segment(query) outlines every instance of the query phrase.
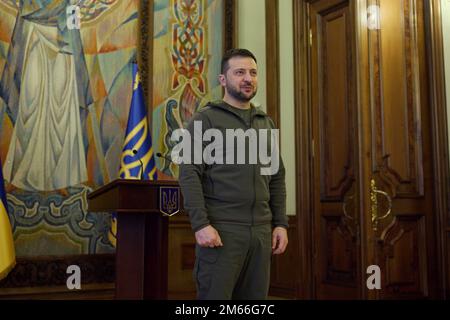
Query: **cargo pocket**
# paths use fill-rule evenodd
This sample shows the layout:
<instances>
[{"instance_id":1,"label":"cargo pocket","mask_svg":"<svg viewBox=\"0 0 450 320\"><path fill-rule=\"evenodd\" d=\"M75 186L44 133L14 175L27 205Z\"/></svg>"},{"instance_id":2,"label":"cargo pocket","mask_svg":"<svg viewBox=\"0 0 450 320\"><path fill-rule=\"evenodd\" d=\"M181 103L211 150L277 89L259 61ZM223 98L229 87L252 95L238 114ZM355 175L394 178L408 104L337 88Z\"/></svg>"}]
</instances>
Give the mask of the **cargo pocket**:
<instances>
[{"instance_id":1,"label":"cargo pocket","mask_svg":"<svg viewBox=\"0 0 450 320\"><path fill-rule=\"evenodd\" d=\"M212 178L210 177L212 176L208 176L208 178L210 186L210 191L212 195L215 195L214 186L214 182Z\"/></svg>"},{"instance_id":2,"label":"cargo pocket","mask_svg":"<svg viewBox=\"0 0 450 320\"><path fill-rule=\"evenodd\" d=\"M211 286L212 276L213 278L215 264L219 256L220 248L208 248L196 246L196 253L197 257L194 269L195 279L194 279L197 287L198 297L200 299L206 297Z\"/></svg>"}]
</instances>

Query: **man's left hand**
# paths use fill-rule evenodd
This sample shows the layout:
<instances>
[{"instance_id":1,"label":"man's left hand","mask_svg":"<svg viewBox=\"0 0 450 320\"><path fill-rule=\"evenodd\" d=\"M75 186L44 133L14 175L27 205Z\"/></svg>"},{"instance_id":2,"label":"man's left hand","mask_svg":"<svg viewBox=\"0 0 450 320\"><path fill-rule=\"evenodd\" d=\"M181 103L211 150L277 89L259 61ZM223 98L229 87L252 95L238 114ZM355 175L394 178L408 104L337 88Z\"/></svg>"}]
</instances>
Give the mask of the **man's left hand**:
<instances>
[{"instance_id":1,"label":"man's left hand","mask_svg":"<svg viewBox=\"0 0 450 320\"><path fill-rule=\"evenodd\" d=\"M288 242L288 238L287 231L285 228L281 227L275 227L272 233L272 253L276 255L279 254L283 254L286 249Z\"/></svg>"}]
</instances>

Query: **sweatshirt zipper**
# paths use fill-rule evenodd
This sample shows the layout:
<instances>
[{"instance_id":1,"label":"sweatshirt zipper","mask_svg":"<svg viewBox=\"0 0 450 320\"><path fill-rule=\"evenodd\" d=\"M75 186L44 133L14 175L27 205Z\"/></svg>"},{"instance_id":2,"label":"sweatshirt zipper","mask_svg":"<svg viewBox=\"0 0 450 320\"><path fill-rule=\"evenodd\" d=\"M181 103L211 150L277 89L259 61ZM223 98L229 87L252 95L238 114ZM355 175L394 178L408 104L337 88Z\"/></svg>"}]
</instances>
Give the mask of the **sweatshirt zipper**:
<instances>
[{"instance_id":1,"label":"sweatshirt zipper","mask_svg":"<svg viewBox=\"0 0 450 320\"><path fill-rule=\"evenodd\" d=\"M255 225L254 224L254 210L256 199L256 176L255 171L258 165L254 165L252 170L253 190L253 200L251 208L251 226ZM250 121L250 125L247 124L241 116L234 112L223 107L219 106L222 110L224 110L233 114L249 129L253 128L253 120L256 115L256 113L251 113ZM255 111L256 112L256 109L254 109Z\"/></svg>"},{"instance_id":2,"label":"sweatshirt zipper","mask_svg":"<svg viewBox=\"0 0 450 320\"><path fill-rule=\"evenodd\" d=\"M251 209L251 226L255 225L254 224L254 210L256 199L256 182L255 175L256 177L255 170L256 166L257 168L257 164L253 166L252 174L253 176L253 201ZM254 115L255 114L251 113L250 118L250 128L253 128L253 121Z\"/></svg>"},{"instance_id":3,"label":"sweatshirt zipper","mask_svg":"<svg viewBox=\"0 0 450 320\"><path fill-rule=\"evenodd\" d=\"M252 170L253 190L253 200L251 208L251 226L255 225L254 224L254 210L256 199L256 176L255 172L257 165L254 165ZM243 118L239 115L231 110L227 110L227 111L232 113L239 118L242 123L244 123L245 127L247 127L247 129L252 129L253 127L253 120L256 115L257 114L253 112L250 116L250 124L247 124ZM254 109L255 111L256 112L256 109Z\"/></svg>"}]
</instances>

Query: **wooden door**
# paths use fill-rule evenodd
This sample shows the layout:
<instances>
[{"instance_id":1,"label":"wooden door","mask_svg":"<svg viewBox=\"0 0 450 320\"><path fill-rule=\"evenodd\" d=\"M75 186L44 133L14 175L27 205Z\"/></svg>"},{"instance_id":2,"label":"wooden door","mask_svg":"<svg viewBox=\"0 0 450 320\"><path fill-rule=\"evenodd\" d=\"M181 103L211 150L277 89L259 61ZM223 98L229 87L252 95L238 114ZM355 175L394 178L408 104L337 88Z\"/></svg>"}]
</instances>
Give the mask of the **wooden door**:
<instances>
[{"instance_id":1,"label":"wooden door","mask_svg":"<svg viewBox=\"0 0 450 320\"><path fill-rule=\"evenodd\" d=\"M335 298L345 298L349 299L358 297L358 279L361 273L360 262L358 187L359 176L357 156L359 152L358 142L357 121L355 54L353 9L348 1L334 0L315 1L310 5L311 47L311 78L312 93L311 97L314 162L313 160L314 192L314 268L316 297L320 299Z\"/></svg>"},{"instance_id":2,"label":"wooden door","mask_svg":"<svg viewBox=\"0 0 450 320\"><path fill-rule=\"evenodd\" d=\"M434 275L435 237L433 227L432 179L430 131L430 120L424 28L423 0L320 0L309 2L308 9L310 32L310 78L313 185L313 256L312 267L314 275L313 296L320 299L391 298L427 298L434 295ZM366 285L367 269L372 264L381 269L381 290L369 290ZM379 28L367 29L367 9L372 4L379 12Z\"/></svg>"}]
</instances>

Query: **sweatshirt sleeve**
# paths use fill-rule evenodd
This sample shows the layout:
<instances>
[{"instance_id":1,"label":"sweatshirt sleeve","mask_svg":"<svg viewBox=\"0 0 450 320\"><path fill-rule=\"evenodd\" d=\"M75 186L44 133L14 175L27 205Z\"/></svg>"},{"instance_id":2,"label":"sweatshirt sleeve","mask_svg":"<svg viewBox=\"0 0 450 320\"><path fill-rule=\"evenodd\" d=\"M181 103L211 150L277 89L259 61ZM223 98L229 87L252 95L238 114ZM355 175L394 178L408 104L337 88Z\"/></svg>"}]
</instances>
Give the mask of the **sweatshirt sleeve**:
<instances>
[{"instance_id":1,"label":"sweatshirt sleeve","mask_svg":"<svg viewBox=\"0 0 450 320\"><path fill-rule=\"evenodd\" d=\"M289 227L288 218L286 214L286 194L285 173L285 169L283 161L280 152L279 141L277 141L274 147L274 149L279 158L279 169L271 178L269 185L270 198L269 205L271 209L272 213L272 223L273 227L283 227L287 229ZM275 125L272 119L270 119L270 125L272 129L276 129Z\"/></svg>"},{"instance_id":2,"label":"sweatshirt sleeve","mask_svg":"<svg viewBox=\"0 0 450 320\"><path fill-rule=\"evenodd\" d=\"M197 136L200 133L199 137L202 137L203 131L208 122L204 121L204 117L201 112L197 112L191 120L186 128L190 135L191 148L190 149L190 155L188 156L183 155L183 159L189 159L191 163L181 163L179 167L179 185L180 185L184 200L184 208L188 213L193 231L195 232L209 225L210 223L205 205L204 197L203 193L202 180L205 169L205 165L202 160L200 164L194 164L194 155L193 153L195 140L195 129L194 122L199 121L202 125L202 132L197 132ZM197 143L202 143L202 141L197 141Z\"/></svg>"},{"instance_id":3,"label":"sweatshirt sleeve","mask_svg":"<svg viewBox=\"0 0 450 320\"><path fill-rule=\"evenodd\" d=\"M285 170L283 162L280 155L280 164L278 172L272 176L269 185L270 195L270 199L269 203L272 213L272 225L275 227L283 227L287 229L289 225L288 222L288 218L286 214L286 195L285 174Z\"/></svg>"}]
</instances>

